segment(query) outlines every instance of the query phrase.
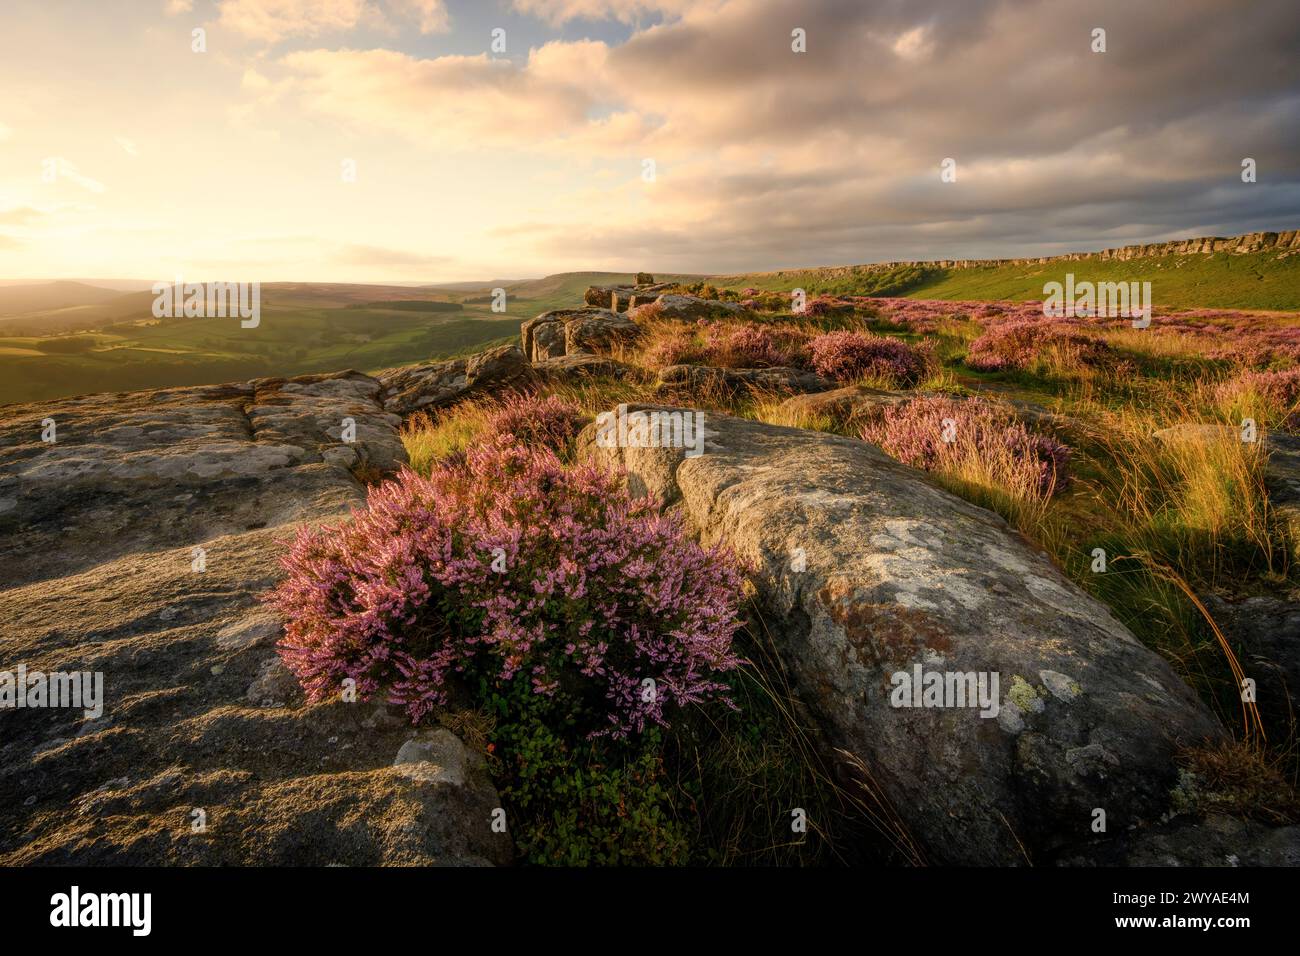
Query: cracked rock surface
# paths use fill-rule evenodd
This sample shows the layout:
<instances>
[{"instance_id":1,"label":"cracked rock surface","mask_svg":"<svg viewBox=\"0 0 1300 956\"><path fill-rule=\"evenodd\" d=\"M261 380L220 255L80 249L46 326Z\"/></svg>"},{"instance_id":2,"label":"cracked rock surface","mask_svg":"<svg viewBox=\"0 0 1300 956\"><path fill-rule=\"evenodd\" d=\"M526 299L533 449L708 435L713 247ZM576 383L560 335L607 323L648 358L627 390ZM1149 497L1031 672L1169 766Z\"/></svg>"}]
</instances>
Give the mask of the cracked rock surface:
<instances>
[{"instance_id":1,"label":"cracked rock surface","mask_svg":"<svg viewBox=\"0 0 1300 956\"><path fill-rule=\"evenodd\" d=\"M491 831L491 813L500 800L484 773L432 780L393 764L414 730L381 704L334 701L309 706L274 651L283 625L258 599L280 577L279 556L299 523L338 519L365 499L356 468L390 473L407 459L397 431L401 419L383 407L381 382L356 372L97 396L4 407L0 436L0 671L97 672L103 675L103 711L96 719L71 708L0 709L0 864L417 865L508 863L514 852L509 837ZM46 419L55 421L55 444L40 440Z\"/></svg>"}]
</instances>

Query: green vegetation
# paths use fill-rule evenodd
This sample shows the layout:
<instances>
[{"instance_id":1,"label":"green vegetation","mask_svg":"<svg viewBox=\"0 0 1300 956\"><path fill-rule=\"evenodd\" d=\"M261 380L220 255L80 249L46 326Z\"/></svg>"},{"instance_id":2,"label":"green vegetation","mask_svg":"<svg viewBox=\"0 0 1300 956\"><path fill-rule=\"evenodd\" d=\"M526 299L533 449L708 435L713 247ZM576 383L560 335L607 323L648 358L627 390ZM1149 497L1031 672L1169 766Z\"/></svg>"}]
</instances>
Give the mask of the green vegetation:
<instances>
[{"instance_id":1,"label":"green vegetation","mask_svg":"<svg viewBox=\"0 0 1300 956\"><path fill-rule=\"evenodd\" d=\"M922 264L910 264L886 268L870 265L820 268L711 277L714 284L733 290L748 288L769 292L788 292L794 288L803 288L808 294L890 296L901 296L943 276L944 270Z\"/></svg>"},{"instance_id":2,"label":"green vegetation","mask_svg":"<svg viewBox=\"0 0 1300 956\"><path fill-rule=\"evenodd\" d=\"M279 283L263 285L261 321L257 328L243 329L236 318L153 318L151 292L117 293L82 286L64 292L80 304L59 306L58 289L12 296L16 305L0 318L0 403L38 401L78 394L204 384L352 369L367 371L447 358L518 340L519 323L546 310L575 305L590 284L631 283L632 274L572 273L507 284L506 313L492 312L491 286L403 289L422 298L380 298L394 287L311 283ZM50 306L42 311L16 311L33 303ZM666 275L665 280L696 278Z\"/></svg>"},{"instance_id":3,"label":"green vegetation","mask_svg":"<svg viewBox=\"0 0 1300 956\"><path fill-rule=\"evenodd\" d=\"M1038 264L981 266L957 269L942 269L920 265L906 265L885 269L868 265L721 276L714 277L715 284L738 290L749 287L771 292L802 287L810 294L893 296L947 300L1041 300L1044 282L1061 281L1066 272L1073 273L1076 281L1151 281L1154 306L1167 309L1224 308L1271 310L1300 310L1300 255L1281 257L1275 252L1243 254L1195 254L1109 261L1094 258Z\"/></svg>"},{"instance_id":4,"label":"green vegetation","mask_svg":"<svg viewBox=\"0 0 1300 956\"><path fill-rule=\"evenodd\" d=\"M464 307L461 303L423 299L421 300L395 300L349 305L349 309L384 310L427 312L462 312Z\"/></svg>"},{"instance_id":5,"label":"green vegetation","mask_svg":"<svg viewBox=\"0 0 1300 956\"><path fill-rule=\"evenodd\" d=\"M1060 279L1068 272L1073 272L1076 281L1151 281L1153 304L1158 308L1223 308L1277 310L1300 310L1300 256L1279 257L1275 252L1236 255L1225 253L1156 257L1117 261L1087 259L1038 265L982 267L954 270L909 292L910 296L937 299L1016 300L1041 299L1043 283Z\"/></svg>"},{"instance_id":6,"label":"green vegetation","mask_svg":"<svg viewBox=\"0 0 1300 956\"><path fill-rule=\"evenodd\" d=\"M1247 765L1273 766L1272 778L1294 782L1298 770L1289 715L1270 708L1242 707L1239 691L1243 650L1211 619L1204 598L1274 593L1300 587L1299 541L1269 498L1266 445L1240 441L1236 429L1243 416L1255 419L1262 428L1295 427L1297 410L1295 371L1251 371L1251 364L1269 362L1258 343L1295 326L1296 316L1258 317L1234 312L1186 329L1171 326L1159 334L1133 330L1124 323L1087 330L1103 345L1093 352L1061 350L1046 338L1033 360L996 371L977 371L967 362L972 342L996 326L1017 321L1015 310L949 315L937 304L920 314L882 304L842 318L837 325L929 344L938 367L914 390L983 396L1023 416L1034 431L1068 445L1070 481L1047 494L1028 495L999 481L997 470L937 471L933 479L960 496L998 512L1048 553L1074 582L1106 604L1140 640L1163 655L1238 734L1229 754L1190 752L1183 763L1194 769L1221 765L1225 780ZM590 786L634 786L663 797L654 810L672 821L692 821L690 861L804 861L826 859L864 844L852 827L863 819L862 808L819 777L818 763L784 710L788 702L771 667L755 667L734 675L733 692L748 701L738 715L702 711L674 726L656 752L672 785L664 796L661 777L648 784L640 763L621 764ZM859 437L864 421L831 413L794 414L778 395L734 395L708 391L681 397L698 407ZM835 822L805 844L759 844L758 835L780 830L748 793L792 790L816 795L818 820ZM413 458L422 464L472 445L482 426L482 409L467 403L432 420L420 420L404 435ZM653 387L630 380L561 386L553 390L590 412L625 401L654 400ZM663 344L679 331L671 322L651 323L640 348L622 357L649 373L665 362ZM752 346L763 330L798 321L814 332L819 322L783 314L763 318L744 334ZM907 833L875 830L886 852L907 857ZM1152 438L1156 431L1186 424L1211 426L1176 440ZM1242 814L1273 812L1252 790L1240 796ZM1224 340L1239 343L1228 355L1216 351ZM1106 552L1105 571L1096 567L1097 548ZM736 798L717 799L731 785ZM747 656L756 660L752 632Z\"/></svg>"},{"instance_id":7,"label":"green vegetation","mask_svg":"<svg viewBox=\"0 0 1300 956\"><path fill-rule=\"evenodd\" d=\"M577 271L531 280L505 282L507 313L492 313L491 283L409 289L421 298L382 299L393 287L280 283L264 286L262 323L257 329L242 329L237 321L224 319L154 319L149 292L117 293L69 282L11 290L0 315L0 403L36 401L75 394L197 384L355 368L369 370L443 358L514 339L521 321L549 309L575 306L588 286L633 282L633 274ZM1110 261L1091 259L1030 265L940 269L922 264L882 268L865 265L711 277L708 282L730 298L748 287L771 293L802 287L811 295L854 295L949 300L1030 300L1042 298L1042 285L1072 271L1078 281L1150 281L1156 308L1300 309L1300 255L1218 253ZM680 274L655 274L656 280L700 288L706 277ZM889 331L874 321L875 331Z\"/></svg>"},{"instance_id":8,"label":"green vegetation","mask_svg":"<svg viewBox=\"0 0 1300 956\"><path fill-rule=\"evenodd\" d=\"M874 809L857 788L844 788L809 735L792 693L784 683L774 651L764 651L759 628L737 635L747 661L726 679L736 708L699 704L676 716L670 728L653 728L628 740L582 739L549 701L532 693L523 677L501 692L482 686L476 696L487 703L476 711L443 712L440 721L488 754L488 766L509 813L517 849L524 860L534 865L761 865L804 866L899 859L916 862L906 831L880 833L868 822ZM791 831L791 807L806 810L807 832Z\"/></svg>"},{"instance_id":9,"label":"green vegetation","mask_svg":"<svg viewBox=\"0 0 1300 956\"><path fill-rule=\"evenodd\" d=\"M284 309L264 308L258 328L244 329L236 318L150 318L111 325L93 332L48 338L20 337L0 338L0 402L26 402L86 393L212 383L347 369L373 370L471 351L517 338L519 317L464 311L450 315L372 308Z\"/></svg>"}]
</instances>

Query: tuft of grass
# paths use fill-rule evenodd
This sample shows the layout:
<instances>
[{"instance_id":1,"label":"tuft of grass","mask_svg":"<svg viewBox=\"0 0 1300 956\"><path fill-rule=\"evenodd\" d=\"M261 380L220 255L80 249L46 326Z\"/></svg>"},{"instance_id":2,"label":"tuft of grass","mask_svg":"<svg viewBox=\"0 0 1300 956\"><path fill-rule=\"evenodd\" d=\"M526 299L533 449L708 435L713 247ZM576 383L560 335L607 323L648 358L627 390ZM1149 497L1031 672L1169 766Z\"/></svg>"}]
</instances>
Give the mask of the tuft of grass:
<instances>
[{"instance_id":1,"label":"tuft of grass","mask_svg":"<svg viewBox=\"0 0 1300 956\"><path fill-rule=\"evenodd\" d=\"M1225 421L1239 425L1248 419L1255 422L1258 430L1275 429L1294 430L1300 415L1300 368L1285 371L1261 372L1246 370L1213 385L1204 380L1197 383L1196 394L1200 404Z\"/></svg>"},{"instance_id":2,"label":"tuft of grass","mask_svg":"<svg viewBox=\"0 0 1300 956\"><path fill-rule=\"evenodd\" d=\"M1095 406L1080 425L1093 458L1100 463L1093 478L1097 498L1109 504L1132 549L1146 551L1208 585L1244 574L1277 572L1286 552L1279 544L1265 482L1268 455L1263 442L1243 442L1235 426L1194 426L1156 439L1155 433L1189 421L1175 409L1156 410L1130 405L1117 411Z\"/></svg>"},{"instance_id":3,"label":"tuft of grass","mask_svg":"<svg viewBox=\"0 0 1300 956\"><path fill-rule=\"evenodd\" d=\"M736 710L695 708L689 720L677 722L668 737L665 760L674 781L679 819L693 821L700 862L716 865L767 865L798 866L888 862L914 866L924 863L920 850L897 814L870 781L869 771L856 772L853 755L841 752L836 758L815 729L815 723L792 690L781 657L760 612L756 610L747 628L737 635L737 648L744 656L744 664L729 677ZM792 810L803 809L807 828L801 833L792 827Z\"/></svg>"},{"instance_id":4,"label":"tuft of grass","mask_svg":"<svg viewBox=\"0 0 1300 956\"><path fill-rule=\"evenodd\" d=\"M1276 826L1300 823L1300 800L1293 778L1288 778L1282 760L1256 745L1240 741L1229 741L1215 746L1184 749L1175 757L1180 769L1179 781L1172 794L1175 808L1183 812L1202 814L1221 813L1256 820Z\"/></svg>"},{"instance_id":5,"label":"tuft of grass","mask_svg":"<svg viewBox=\"0 0 1300 956\"><path fill-rule=\"evenodd\" d=\"M770 396L754 402L748 410L748 417L768 424L847 435L850 434L847 424L840 421L833 415L822 412L813 412L799 406L790 406L787 402L787 396Z\"/></svg>"},{"instance_id":6,"label":"tuft of grass","mask_svg":"<svg viewBox=\"0 0 1300 956\"><path fill-rule=\"evenodd\" d=\"M428 476L432 468L438 461L464 452L485 429L492 409L485 403L465 402L437 414L418 412L411 416L401 429L401 439L406 449L411 469L422 476Z\"/></svg>"}]
</instances>

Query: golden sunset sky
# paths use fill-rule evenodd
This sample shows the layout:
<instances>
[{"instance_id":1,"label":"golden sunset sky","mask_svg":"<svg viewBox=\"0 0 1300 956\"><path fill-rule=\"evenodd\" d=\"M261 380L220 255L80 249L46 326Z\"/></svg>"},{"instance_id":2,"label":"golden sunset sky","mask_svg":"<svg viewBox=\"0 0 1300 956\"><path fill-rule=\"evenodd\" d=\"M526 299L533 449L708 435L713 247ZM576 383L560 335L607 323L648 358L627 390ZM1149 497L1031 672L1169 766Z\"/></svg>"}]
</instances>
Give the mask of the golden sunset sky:
<instances>
[{"instance_id":1,"label":"golden sunset sky","mask_svg":"<svg viewBox=\"0 0 1300 956\"><path fill-rule=\"evenodd\" d=\"M0 271L2 279L87 277L426 282L522 277L589 269L719 272L918 258L1043 254L1197 235L1297 227L1300 217L1300 5L1293 0L1236 4L1209 0L936 2L761 2L757 0L483 0L5 0L0 17ZM1241 183L1242 158L1258 161L1258 183ZM957 182L941 182L940 162L957 162ZM1106 52L1092 52L1092 30L1106 29ZM807 53L790 49L794 29L806 31ZM492 51L493 29L504 30L505 52ZM192 51L194 30L204 30L206 52ZM356 182L343 180L347 160L355 161Z\"/></svg>"}]
</instances>

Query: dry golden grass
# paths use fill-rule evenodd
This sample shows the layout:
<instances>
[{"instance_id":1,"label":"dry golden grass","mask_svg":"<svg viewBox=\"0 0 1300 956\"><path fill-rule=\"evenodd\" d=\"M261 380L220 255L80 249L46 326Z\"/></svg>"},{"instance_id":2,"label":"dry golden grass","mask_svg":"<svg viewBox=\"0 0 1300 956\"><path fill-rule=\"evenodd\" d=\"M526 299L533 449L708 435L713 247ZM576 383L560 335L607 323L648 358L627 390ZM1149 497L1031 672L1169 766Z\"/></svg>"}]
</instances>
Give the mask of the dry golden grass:
<instances>
[{"instance_id":1,"label":"dry golden grass","mask_svg":"<svg viewBox=\"0 0 1300 956\"><path fill-rule=\"evenodd\" d=\"M409 418L401 430L401 438L406 449L411 469L426 477L437 461L464 451L484 428L491 410L492 402L465 402L436 414L419 412Z\"/></svg>"},{"instance_id":2,"label":"dry golden grass","mask_svg":"<svg viewBox=\"0 0 1300 956\"><path fill-rule=\"evenodd\" d=\"M1211 582L1224 572L1237 573L1244 566L1273 573L1277 551L1277 532L1264 479L1269 456L1263 441L1243 442L1239 429L1228 424L1205 423L1174 394L1162 404L1148 407L1132 403L1116 409L1096 404L1072 408L1087 448L1099 465L1092 482L1096 496L1110 507L1135 549L1158 554L1178 568L1195 568ZM1157 439L1156 433L1175 430Z\"/></svg>"},{"instance_id":3,"label":"dry golden grass","mask_svg":"<svg viewBox=\"0 0 1300 956\"><path fill-rule=\"evenodd\" d=\"M1199 813L1224 813L1258 820L1273 825L1287 825L1300 822L1300 796L1296 792L1294 779L1288 777L1284 758L1268 752L1256 744L1240 741L1228 741L1218 745L1182 750L1176 758L1182 772L1179 786L1174 791L1175 804L1180 810Z\"/></svg>"}]
</instances>

